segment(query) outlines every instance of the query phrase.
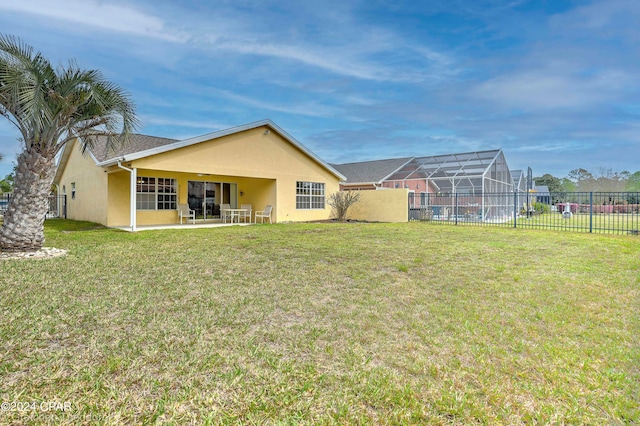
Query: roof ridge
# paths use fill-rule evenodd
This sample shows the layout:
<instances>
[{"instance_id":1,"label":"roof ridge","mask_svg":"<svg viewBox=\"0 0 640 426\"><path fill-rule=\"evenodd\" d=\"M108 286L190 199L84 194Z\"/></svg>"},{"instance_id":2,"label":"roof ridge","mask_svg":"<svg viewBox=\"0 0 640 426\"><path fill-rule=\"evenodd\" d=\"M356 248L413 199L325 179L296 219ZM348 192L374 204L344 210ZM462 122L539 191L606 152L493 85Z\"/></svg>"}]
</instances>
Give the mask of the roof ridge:
<instances>
[{"instance_id":1,"label":"roof ridge","mask_svg":"<svg viewBox=\"0 0 640 426\"><path fill-rule=\"evenodd\" d=\"M357 164L376 162L387 161L393 161L408 160L414 158L414 156L405 156L403 157L386 158L375 160L371 160L357 161L345 163L331 163L331 164L339 166L343 166Z\"/></svg>"}]
</instances>

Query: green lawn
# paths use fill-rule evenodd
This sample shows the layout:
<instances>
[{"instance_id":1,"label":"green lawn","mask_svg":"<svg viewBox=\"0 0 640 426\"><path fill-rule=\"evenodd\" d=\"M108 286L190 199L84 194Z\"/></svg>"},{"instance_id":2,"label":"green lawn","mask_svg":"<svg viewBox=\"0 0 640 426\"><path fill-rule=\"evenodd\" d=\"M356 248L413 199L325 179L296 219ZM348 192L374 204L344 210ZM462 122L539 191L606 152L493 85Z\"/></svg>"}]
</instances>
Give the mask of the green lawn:
<instances>
[{"instance_id":1,"label":"green lawn","mask_svg":"<svg viewBox=\"0 0 640 426\"><path fill-rule=\"evenodd\" d=\"M526 228L544 230L603 234L636 235L640 234L640 214L596 214L590 215L586 213L574 214L569 218L564 218L560 212L550 212L552 213L537 214L530 217L518 216L516 222L517 228ZM431 221L432 224L438 224L464 226L481 226L514 227L513 217L495 222L483 222L476 215L466 216L462 215L456 222L456 217L450 218L446 221L440 220Z\"/></svg>"},{"instance_id":2,"label":"green lawn","mask_svg":"<svg viewBox=\"0 0 640 426\"><path fill-rule=\"evenodd\" d=\"M528 227L545 229L564 230L579 232L589 232L600 233L637 235L640 229L640 215L636 214L595 214L591 215L587 213L574 214L569 218L563 218L562 214L557 212L553 212L533 216L528 218L524 217L518 218L517 226L522 227Z\"/></svg>"},{"instance_id":3,"label":"green lawn","mask_svg":"<svg viewBox=\"0 0 640 426\"><path fill-rule=\"evenodd\" d=\"M17 403L0 413L0 424L239 424L634 424L640 422L640 317L640 240L635 236L608 236L494 228L437 226L421 223L397 224L296 224L126 233L77 222L54 220L47 222L47 245L70 250L67 258L0 261L0 402ZM68 403L66 410L48 409L48 402ZM35 403L26 409L16 410L20 402Z\"/></svg>"}]
</instances>

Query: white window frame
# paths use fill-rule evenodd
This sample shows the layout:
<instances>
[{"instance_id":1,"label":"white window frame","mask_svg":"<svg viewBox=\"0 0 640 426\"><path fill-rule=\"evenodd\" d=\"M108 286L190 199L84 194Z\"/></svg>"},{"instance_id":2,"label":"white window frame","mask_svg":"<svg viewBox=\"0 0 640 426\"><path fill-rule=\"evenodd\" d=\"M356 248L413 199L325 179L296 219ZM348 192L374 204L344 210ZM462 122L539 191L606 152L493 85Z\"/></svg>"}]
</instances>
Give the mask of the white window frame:
<instances>
[{"instance_id":1,"label":"white window frame","mask_svg":"<svg viewBox=\"0 0 640 426\"><path fill-rule=\"evenodd\" d=\"M326 208L325 201L325 183L316 182L296 181L296 210L321 210Z\"/></svg>"},{"instance_id":2,"label":"white window frame","mask_svg":"<svg viewBox=\"0 0 640 426\"><path fill-rule=\"evenodd\" d=\"M139 176L136 186L136 210L175 210L177 207L177 180L172 178L160 178L152 176Z\"/></svg>"}]
</instances>

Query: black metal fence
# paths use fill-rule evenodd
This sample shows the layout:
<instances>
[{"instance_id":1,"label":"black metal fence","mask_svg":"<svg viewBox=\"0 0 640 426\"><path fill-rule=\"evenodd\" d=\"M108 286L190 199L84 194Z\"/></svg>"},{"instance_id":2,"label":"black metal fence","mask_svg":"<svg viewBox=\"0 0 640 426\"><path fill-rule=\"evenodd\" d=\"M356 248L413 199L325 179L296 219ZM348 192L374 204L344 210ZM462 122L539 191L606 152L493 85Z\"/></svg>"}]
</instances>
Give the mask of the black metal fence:
<instances>
[{"instance_id":1,"label":"black metal fence","mask_svg":"<svg viewBox=\"0 0 640 426\"><path fill-rule=\"evenodd\" d=\"M49 208L46 214L46 218L66 218L67 214L66 209L66 195L49 195ZM11 200L13 194L8 193L6 194L0 194L0 215L3 215L7 209Z\"/></svg>"},{"instance_id":2,"label":"black metal fence","mask_svg":"<svg viewBox=\"0 0 640 426\"><path fill-rule=\"evenodd\" d=\"M495 226L562 230L580 232L622 234L638 235L640 230L640 192L594 192L534 193L510 192L504 193L453 194L410 193L409 198L409 220L417 220L443 224L487 226Z\"/></svg>"}]
</instances>

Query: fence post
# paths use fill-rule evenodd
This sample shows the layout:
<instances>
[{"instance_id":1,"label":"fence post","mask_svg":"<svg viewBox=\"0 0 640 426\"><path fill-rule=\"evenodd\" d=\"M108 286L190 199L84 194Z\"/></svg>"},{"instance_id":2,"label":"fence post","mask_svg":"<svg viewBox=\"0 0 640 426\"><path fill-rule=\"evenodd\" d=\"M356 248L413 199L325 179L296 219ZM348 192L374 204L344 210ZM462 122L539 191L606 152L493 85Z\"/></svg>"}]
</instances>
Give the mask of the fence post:
<instances>
[{"instance_id":1,"label":"fence post","mask_svg":"<svg viewBox=\"0 0 640 426\"><path fill-rule=\"evenodd\" d=\"M459 211L458 204L458 194L456 191L455 196L455 206L454 213L455 221L455 225L458 225L458 209Z\"/></svg>"},{"instance_id":2,"label":"fence post","mask_svg":"<svg viewBox=\"0 0 640 426\"><path fill-rule=\"evenodd\" d=\"M514 201L513 206L514 204L513 215L513 227L516 228L517 228L517 211L518 207L517 196L518 193L517 190L514 190Z\"/></svg>"},{"instance_id":3,"label":"fence post","mask_svg":"<svg viewBox=\"0 0 640 426\"><path fill-rule=\"evenodd\" d=\"M590 192L590 208L589 227L589 232L592 233L593 231L593 192Z\"/></svg>"}]
</instances>

